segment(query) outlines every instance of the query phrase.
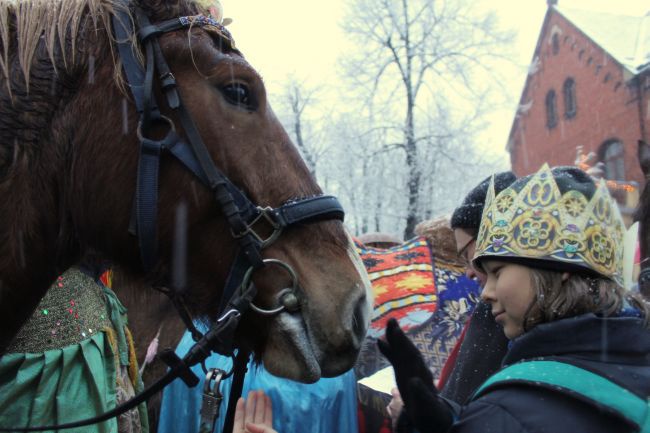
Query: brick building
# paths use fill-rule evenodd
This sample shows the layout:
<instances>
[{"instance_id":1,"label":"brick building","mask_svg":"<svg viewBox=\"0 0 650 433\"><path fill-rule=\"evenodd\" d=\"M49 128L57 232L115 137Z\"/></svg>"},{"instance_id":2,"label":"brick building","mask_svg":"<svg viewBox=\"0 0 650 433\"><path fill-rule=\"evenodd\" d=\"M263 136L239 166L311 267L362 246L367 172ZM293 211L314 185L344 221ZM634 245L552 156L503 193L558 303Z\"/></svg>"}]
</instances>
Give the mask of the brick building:
<instances>
[{"instance_id":1,"label":"brick building","mask_svg":"<svg viewBox=\"0 0 650 433\"><path fill-rule=\"evenodd\" d=\"M593 151L596 160L604 163L605 177L612 180L641 183L643 176L637 161L637 140L649 142L650 124L650 12L643 17L633 17L567 9L553 1L548 1L548 7L507 143L513 170L520 176L536 171L545 161L552 165L574 165L578 146L586 154ZM628 194L618 194L618 198L625 213L635 204Z\"/></svg>"}]
</instances>

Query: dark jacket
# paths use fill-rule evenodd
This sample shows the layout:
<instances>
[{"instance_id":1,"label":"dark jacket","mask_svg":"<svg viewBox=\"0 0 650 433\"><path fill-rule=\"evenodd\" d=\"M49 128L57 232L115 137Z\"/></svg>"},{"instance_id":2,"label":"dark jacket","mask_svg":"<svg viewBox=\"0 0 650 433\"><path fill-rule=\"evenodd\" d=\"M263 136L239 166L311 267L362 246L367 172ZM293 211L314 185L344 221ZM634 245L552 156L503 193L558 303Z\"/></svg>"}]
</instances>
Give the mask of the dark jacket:
<instances>
[{"instance_id":1,"label":"dark jacket","mask_svg":"<svg viewBox=\"0 0 650 433\"><path fill-rule=\"evenodd\" d=\"M567 362L600 374L645 399L650 395L650 330L644 328L642 319L631 317L602 318L592 314L584 315L540 325L512 341L511 346L503 362L505 366L529 359L549 359ZM622 418L594 405L559 391L526 384L509 384L485 394L462 409L459 421L450 429L451 433L583 433L622 433L634 431L630 424Z\"/></svg>"},{"instance_id":2,"label":"dark jacket","mask_svg":"<svg viewBox=\"0 0 650 433\"><path fill-rule=\"evenodd\" d=\"M476 306L467 325L467 330L455 361L455 365L440 394L443 397L463 405L479 386L494 373L500 369L502 362L507 351L508 341L503 332L502 326L496 323L491 313L491 305L481 301Z\"/></svg>"}]
</instances>

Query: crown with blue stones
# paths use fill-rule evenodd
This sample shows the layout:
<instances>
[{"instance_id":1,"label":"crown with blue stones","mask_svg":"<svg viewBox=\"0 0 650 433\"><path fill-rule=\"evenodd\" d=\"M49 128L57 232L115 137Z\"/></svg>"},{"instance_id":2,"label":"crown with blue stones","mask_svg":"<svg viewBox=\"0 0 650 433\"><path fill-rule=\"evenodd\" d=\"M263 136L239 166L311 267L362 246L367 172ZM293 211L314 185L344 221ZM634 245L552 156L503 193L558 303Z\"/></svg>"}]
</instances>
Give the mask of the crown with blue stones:
<instances>
[{"instance_id":1,"label":"crown with blue stones","mask_svg":"<svg viewBox=\"0 0 650 433\"><path fill-rule=\"evenodd\" d=\"M585 269L611 279L621 285L623 277L623 241L625 228L618 206L610 195L604 180L599 181L590 200L580 190L571 188L562 195L549 165L545 164L536 174L531 176L520 190L521 182L517 182L495 196L493 181L489 186L479 231L474 259L508 257L558 262L558 269Z\"/></svg>"}]
</instances>

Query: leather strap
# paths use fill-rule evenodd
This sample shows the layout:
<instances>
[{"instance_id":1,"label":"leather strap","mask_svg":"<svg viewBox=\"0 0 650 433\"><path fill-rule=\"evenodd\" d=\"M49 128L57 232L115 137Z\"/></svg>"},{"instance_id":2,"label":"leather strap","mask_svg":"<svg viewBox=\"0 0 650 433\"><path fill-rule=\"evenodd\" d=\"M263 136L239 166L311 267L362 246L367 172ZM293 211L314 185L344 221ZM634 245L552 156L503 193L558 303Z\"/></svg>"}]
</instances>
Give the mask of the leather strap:
<instances>
[{"instance_id":1,"label":"leather strap","mask_svg":"<svg viewBox=\"0 0 650 433\"><path fill-rule=\"evenodd\" d=\"M241 349L240 348L234 360L233 372L234 370L233 376L224 425L223 432L232 432L233 430L235 410L237 402L242 393L244 381L250 356L250 351Z\"/></svg>"}]
</instances>

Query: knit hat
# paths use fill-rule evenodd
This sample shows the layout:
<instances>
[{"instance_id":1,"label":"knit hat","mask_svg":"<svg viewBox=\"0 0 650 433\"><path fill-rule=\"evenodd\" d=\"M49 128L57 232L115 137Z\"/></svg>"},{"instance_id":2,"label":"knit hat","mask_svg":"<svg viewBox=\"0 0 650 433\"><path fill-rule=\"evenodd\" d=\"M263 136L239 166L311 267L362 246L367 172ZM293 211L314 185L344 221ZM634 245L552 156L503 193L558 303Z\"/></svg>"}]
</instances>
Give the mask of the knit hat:
<instances>
[{"instance_id":1,"label":"knit hat","mask_svg":"<svg viewBox=\"0 0 650 433\"><path fill-rule=\"evenodd\" d=\"M462 204L455 209L451 218L451 229L464 228L478 230L481 220L487 192L492 178L494 177L494 183L495 193L497 194L512 184L517 179L512 171L508 171L498 173L485 179L470 191L463 200Z\"/></svg>"},{"instance_id":2,"label":"knit hat","mask_svg":"<svg viewBox=\"0 0 650 433\"><path fill-rule=\"evenodd\" d=\"M556 167L551 170L546 164L535 174L521 178L498 194L489 186L477 241L474 264L480 268L482 261L489 258L520 263L528 266L605 277L622 284L623 240L625 229L617 203L611 197L603 179L596 184L588 174L575 167Z\"/></svg>"}]
</instances>

